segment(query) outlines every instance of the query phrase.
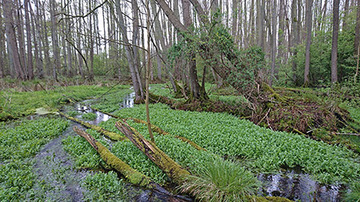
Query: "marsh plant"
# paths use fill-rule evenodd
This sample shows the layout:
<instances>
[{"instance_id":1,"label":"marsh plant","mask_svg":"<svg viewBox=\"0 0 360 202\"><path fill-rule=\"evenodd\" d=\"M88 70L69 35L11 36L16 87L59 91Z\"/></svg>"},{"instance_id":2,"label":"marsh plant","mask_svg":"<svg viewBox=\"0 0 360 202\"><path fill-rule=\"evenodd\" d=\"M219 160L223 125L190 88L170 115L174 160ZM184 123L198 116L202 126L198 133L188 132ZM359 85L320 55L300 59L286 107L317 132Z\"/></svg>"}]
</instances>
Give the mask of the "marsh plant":
<instances>
[{"instance_id":1,"label":"marsh plant","mask_svg":"<svg viewBox=\"0 0 360 202\"><path fill-rule=\"evenodd\" d=\"M91 121L96 119L97 117L97 115L95 113L89 112L90 113L86 113L82 115L82 117L84 120L88 120Z\"/></svg>"},{"instance_id":2,"label":"marsh plant","mask_svg":"<svg viewBox=\"0 0 360 202\"><path fill-rule=\"evenodd\" d=\"M207 162L204 166L203 170L198 172L198 176L193 175L186 177L186 182L181 185L180 188L181 191L190 193L194 195L201 201L247 201L251 199L251 195L255 194L259 187L260 183L252 173L248 171L244 168L233 162L216 159L216 160Z\"/></svg>"}]
</instances>

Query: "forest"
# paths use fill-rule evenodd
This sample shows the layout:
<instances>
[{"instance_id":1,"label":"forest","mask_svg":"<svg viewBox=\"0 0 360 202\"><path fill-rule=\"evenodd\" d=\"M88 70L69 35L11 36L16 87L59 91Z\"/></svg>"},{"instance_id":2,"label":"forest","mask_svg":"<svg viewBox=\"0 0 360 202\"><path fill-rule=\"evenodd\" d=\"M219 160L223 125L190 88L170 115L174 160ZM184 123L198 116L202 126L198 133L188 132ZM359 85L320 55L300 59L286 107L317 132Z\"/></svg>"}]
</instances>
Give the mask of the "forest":
<instances>
[{"instance_id":1,"label":"forest","mask_svg":"<svg viewBox=\"0 0 360 202\"><path fill-rule=\"evenodd\" d=\"M360 201L360 77L359 73L360 53L360 0L111 0L0 0L0 201L253 201Z\"/></svg>"}]
</instances>

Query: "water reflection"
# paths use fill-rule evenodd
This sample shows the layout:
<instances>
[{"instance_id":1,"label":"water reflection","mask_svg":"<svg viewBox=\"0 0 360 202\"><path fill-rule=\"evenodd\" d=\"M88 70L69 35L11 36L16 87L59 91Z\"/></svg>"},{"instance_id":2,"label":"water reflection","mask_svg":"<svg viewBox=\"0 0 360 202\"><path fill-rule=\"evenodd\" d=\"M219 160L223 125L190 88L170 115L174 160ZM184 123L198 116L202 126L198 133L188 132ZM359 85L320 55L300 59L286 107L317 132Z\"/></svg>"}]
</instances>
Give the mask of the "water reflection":
<instances>
[{"instance_id":1,"label":"water reflection","mask_svg":"<svg viewBox=\"0 0 360 202\"><path fill-rule=\"evenodd\" d=\"M341 196L340 193L341 185L323 185L312 179L310 175L297 170L293 170L289 169L289 170L281 172L277 174L271 174L267 175L263 174L258 175L258 179L265 184L261 191L260 190L261 194L269 196L279 196L287 198L292 200L299 201L320 201L335 202L340 201Z\"/></svg>"}]
</instances>

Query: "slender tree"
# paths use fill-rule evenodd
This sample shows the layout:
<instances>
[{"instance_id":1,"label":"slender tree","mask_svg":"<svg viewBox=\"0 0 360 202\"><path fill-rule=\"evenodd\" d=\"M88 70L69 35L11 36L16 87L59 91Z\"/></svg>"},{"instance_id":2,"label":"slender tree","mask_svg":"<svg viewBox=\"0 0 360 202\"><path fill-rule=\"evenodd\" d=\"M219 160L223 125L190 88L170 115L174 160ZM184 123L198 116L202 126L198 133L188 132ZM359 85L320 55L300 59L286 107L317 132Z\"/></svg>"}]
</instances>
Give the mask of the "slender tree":
<instances>
[{"instance_id":1,"label":"slender tree","mask_svg":"<svg viewBox=\"0 0 360 202\"><path fill-rule=\"evenodd\" d=\"M306 17L305 21L306 27L306 44L305 63L304 80L304 84L306 87L309 83L310 62L310 48L311 42L312 18L312 6L313 0L306 0Z\"/></svg>"},{"instance_id":2,"label":"slender tree","mask_svg":"<svg viewBox=\"0 0 360 202\"><path fill-rule=\"evenodd\" d=\"M26 30L27 48L27 63L28 79L32 79L31 80L34 78L33 67L33 60L32 47L31 30L30 26L31 24L30 20L29 13L30 0L25 0L24 5L25 3L25 20Z\"/></svg>"},{"instance_id":3,"label":"slender tree","mask_svg":"<svg viewBox=\"0 0 360 202\"><path fill-rule=\"evenodd\" d=\"M340 0L334 0L333 3L333 29L332 44L331 63L331 83L339 82L338 81L337 66L337 62L338 44L338 40L339 22L339 6Z\"/></svg>"}]
</instances>

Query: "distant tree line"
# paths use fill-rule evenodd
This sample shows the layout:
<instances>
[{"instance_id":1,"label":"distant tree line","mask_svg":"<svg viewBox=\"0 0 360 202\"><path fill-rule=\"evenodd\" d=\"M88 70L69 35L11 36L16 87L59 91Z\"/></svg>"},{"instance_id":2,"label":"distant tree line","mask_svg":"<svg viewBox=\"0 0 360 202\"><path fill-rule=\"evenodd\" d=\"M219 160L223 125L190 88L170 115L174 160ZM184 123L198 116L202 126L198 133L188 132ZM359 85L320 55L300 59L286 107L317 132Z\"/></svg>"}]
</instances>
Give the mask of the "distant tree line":
<instances>
[{"instance_id":1,"label":"distant tree line","mask_svg":"<svg viewBox=\"0 0 360 202\"><path fill-rule=\"evenodd\" d=\"M319 85L350 80L358 81L358 69L360 30L360 0L293 0L289 1L281 0L171 0L167 1L151 0L148 6L144 1L131 0L127 1L113 0L32 0L0 0L0 78L7 77L23 80L39 78L79 77L92 80L96 74L119 79L131 79L141 100L144 96L143 92L145 72L147 42L146 17L150 16L151 42L151 80L160 80L169 79L173 82L180 79L197 91L201 91L197 76L204 78L206 74L210 80L222 85L225 81L214 68L202 69L204 58L199 59L200 53L176 53L176 47L184 50L182 46L191 46L188 42L184 43L190 37L184 36L184 30L192 30L191 35L200 35L207 19L209 26L223 26L231 37L231 42L240 50L258 47L264 52L266 63L258 72L268 84ZM164 9L164 4L169 8L173 19L177 19L185 29L181 31Z\"/></svg>"}]
</instances>

